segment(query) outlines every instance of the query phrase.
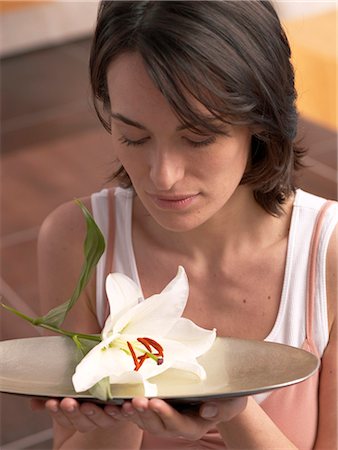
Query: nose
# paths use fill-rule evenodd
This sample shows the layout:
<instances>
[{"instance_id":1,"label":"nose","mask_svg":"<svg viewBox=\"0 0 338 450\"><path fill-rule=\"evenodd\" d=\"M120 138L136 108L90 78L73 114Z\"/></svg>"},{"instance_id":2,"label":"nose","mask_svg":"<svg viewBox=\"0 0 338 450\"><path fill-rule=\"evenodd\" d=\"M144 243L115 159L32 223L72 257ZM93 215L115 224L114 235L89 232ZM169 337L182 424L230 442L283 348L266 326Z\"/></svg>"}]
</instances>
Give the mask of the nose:
<instances>
[{"instance_id":1,"label":"nose","mask_svg":"<svg viewBox=\"0 0 338 450\"><path fill-rule=\"evenodd\" d=\"M153 154L151 159L150 166L150 178L152 182L156 189L161 190L169 190L178 182L184 177L185 170L183 161L181 155L177 154L176 152L156 150Z\"/></svg>"}]
</instances>

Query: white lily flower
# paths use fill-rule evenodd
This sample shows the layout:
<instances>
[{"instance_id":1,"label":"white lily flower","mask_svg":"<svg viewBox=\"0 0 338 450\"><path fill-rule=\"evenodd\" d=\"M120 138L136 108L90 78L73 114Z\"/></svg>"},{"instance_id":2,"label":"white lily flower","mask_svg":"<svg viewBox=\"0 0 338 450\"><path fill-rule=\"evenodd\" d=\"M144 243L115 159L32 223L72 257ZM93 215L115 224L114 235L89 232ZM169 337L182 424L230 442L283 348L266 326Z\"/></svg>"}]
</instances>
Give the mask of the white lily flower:
<instances>
[{"instance_id":1,"label":"white lily flower","mask_svg":"<svg viewBox=\"0 0 338 450\"><path fill-rule=\"evenodd\" d=\"M111 384L143 383L145 395L151 396L156 395L156 386L146 381L150 378L158 375L170 368L175 368L192 372L202 379L206 377L204 368L199 364L196 358L210 349L216 337L216 330L207 330L198 326L191 321L181 317L183 313L188 297L189 289L187 277L184 268L180 266L176 276L165 288L160 294L156 294L144 300L140 289L131 279L122 274L116 273L108 275L106 282L106 290L110 307L110 313L102 331L102 341L91 350L81 361L78 365L72 379L76 393L88 390L101 380L108 377Z\"/></svg>"}]
</instances>

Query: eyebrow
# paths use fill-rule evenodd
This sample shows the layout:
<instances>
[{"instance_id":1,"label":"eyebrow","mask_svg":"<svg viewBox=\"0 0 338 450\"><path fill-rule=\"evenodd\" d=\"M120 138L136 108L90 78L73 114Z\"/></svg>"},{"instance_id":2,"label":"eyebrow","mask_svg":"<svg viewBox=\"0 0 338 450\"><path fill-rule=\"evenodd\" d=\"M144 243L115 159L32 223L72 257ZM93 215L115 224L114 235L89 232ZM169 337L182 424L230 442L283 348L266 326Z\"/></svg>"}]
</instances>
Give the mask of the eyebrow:
<instances>
[{"instance_id":1,"label":"eyebrow","mask_svg":"<svg viewBox=\"0 0 338 450\"><path fill-rule=\"evenodd\" d=\"M147 130L147 128L143 125L142 124L127 117L119 113L117 113L111 112L111 117L128 125L133 126L139 129L143 130ZM189 128L188 126L183 124L184 125L179 125L176 129L176 131L181 131Z\"/></svg>"},{"instance_id":2,"label":"eyebrow","mask_svg":"<svg viewBox=\"0 0 338 450\"><path fill-rule=\"evenodd\" d=\"M146 130L146 127L138 122L134 121L135 120L130 119L119 113L115 113L111 112L111 116L112 118L117 120L123 122L128 125L133 126L142 130Z\"/></svg>"}]
</instances>

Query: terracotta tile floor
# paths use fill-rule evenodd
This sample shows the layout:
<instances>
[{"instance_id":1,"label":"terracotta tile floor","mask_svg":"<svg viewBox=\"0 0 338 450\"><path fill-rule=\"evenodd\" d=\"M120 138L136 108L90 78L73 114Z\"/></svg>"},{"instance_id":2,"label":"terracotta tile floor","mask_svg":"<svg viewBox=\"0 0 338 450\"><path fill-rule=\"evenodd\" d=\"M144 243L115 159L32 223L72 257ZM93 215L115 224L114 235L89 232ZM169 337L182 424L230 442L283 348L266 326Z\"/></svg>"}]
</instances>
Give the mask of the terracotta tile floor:
<instances>
[{"instance_id":1,"label":"terracotta tile floor","mask_svg":"<svg viewBox=\"0 0 338 450\"><path fill-rule=\"evenodd\" d=\"M36 254L36 240L39 227L46 215L58 205L75 197L86 195L103 187L110 171L111 161L109 137L99 124L90 105L87 72L89 41L84 40L5 59L1 62L2 104L2 134L1 138L2 160L2 181L1 224L2 248L1 263L2 293L7 303L30 314L36 314L38 309ZM306 162L308 166L300 179L300 186L317 194L337 199L337 134L301 119L299 130L300 137L304 135L304 144L310 148ZM50 449L50 420L42 413L31 413L27 399L3 394L1 402L1 438L0 445L2 449ZM1 339L7 339L39 335L38 331L8 313L0 311Z\"/></svg>"}]
</instances>

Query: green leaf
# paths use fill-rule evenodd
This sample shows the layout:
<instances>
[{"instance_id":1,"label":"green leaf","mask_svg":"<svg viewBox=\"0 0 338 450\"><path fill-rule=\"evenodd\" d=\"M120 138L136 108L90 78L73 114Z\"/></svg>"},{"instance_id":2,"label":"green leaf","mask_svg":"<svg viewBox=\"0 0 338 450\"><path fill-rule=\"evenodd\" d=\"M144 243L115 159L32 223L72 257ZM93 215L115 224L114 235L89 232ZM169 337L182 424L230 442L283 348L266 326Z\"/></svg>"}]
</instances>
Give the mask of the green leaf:
<instances>
[{"instance_id":1,"label":"green leaf","mask_svg":"<svg viewBox=\"0 0 338 450\"><path fill-rule=\"evenodd\" d=\"M88 283L95 267L103 253L105 248L105 242L102 234L89 211L80 200L75 200L75 201L81 209L84 215L86 221L87 231L84 246L84 252L85 260L82 267L80 277L71 297L64 303L51 310L45 315L34 320L37 325L43 324L58 327L62 324L65 319L67 314L75 304Z\"/></svg>"},{"instance_id":2,"label":"green leaf","mask_svg":"<svg viewBox=\"0 0 338 450\"><path fill-rule=\"evenodd\" d=\"M97 341L89 340L86 338L81 338L81 335L75 334L72 338L78 350L77 359L79 363L87 353L100 342Z\"/></svg>"},{"instance_id":3,"label":"green leaf","mask_svg":"<svg viewBox=\"0 0 338 450\"><path fill-rule=\"evenodd\" d=\"M105 377L89 389L90 394L94 396L93 397L106 401L113 398L112 397L111 386L110 384L109 377Z\"/></svg>"}]
</instances>

